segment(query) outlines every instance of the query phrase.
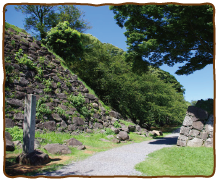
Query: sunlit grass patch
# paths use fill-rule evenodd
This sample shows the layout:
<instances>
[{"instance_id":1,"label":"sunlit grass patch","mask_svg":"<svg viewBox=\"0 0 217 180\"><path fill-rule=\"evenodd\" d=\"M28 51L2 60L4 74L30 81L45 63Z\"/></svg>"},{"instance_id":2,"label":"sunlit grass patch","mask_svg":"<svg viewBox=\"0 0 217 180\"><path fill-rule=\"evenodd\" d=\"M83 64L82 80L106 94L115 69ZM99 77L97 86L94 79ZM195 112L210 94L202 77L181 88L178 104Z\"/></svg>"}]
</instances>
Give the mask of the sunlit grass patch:
<instances>
[{"instance_id":1,"label":"sunlit grass patch","mask_svg":"<svg viewBox=\"0 0 217 180\"><path fill-rule=\"evenodd\" d=\"M214 163L213 148L199 147L182 147L172 146L174 147L164 148L149 154L146 160L140 163L135 166L135 169L143 173L143 175L152 176L164 176L168 175L171 176L192 175L192 176L197 175L208 176L212 175L214 168Z\"/></svg>"}]
</instances>

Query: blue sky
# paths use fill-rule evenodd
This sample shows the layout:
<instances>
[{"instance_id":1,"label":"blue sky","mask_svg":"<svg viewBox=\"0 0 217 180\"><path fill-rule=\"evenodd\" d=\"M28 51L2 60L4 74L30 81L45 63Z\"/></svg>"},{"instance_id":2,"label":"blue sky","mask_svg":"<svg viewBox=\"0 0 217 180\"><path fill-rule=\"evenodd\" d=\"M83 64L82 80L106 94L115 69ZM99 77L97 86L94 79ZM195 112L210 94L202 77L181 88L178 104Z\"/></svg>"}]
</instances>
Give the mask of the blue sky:
<instances>
[{"instance_id":1,"label":"blue sky","mask_svg":"<svg viewBox=\"0 0 217 180\"><path fill-rule=\"evenodd\" d=\"M106 43L110 43L126 51L127 50L126 39L124 35L125 29L121 29L116 23L114 16L113 12L109 10L109 6L101 6L97 7L84 5L77 6L80 10L84 11L85 15L84 19L88 21L92 27L92 29L86 31L85 33L89 33L98 38L101 42ZM178 81L183 85L186 90L185 93L185 100L189 101L203 99L214 98L214 92L213 69L213 65L208 65L203 70L197 71L190 75L183 75L181 76L175 75L175 71L177 70L179 65L176 64L174 67L169 67L166 65L161 66L161 70L162 69L166 71L175 76ZM6 13L5 18L8 23L12 24L21 28L24 28L24 20L25 16L21 12L17 12L12 5L7 6L8 11Z\"/></svg>"}]
</instances>

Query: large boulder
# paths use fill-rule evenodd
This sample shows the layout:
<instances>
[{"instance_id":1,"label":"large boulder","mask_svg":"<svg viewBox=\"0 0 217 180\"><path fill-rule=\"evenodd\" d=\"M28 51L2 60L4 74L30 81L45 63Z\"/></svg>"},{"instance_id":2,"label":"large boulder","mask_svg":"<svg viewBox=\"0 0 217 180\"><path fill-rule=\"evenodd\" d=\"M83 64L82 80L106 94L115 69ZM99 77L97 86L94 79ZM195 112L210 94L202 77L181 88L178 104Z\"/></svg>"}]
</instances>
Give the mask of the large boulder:
<instances>
[{"instance_id":1,"label":"large boulder","mask_svg":"<svg viewBox=\"0 0 217 180\"><path fill-rule=\"evenodd\" d=\"M68 140L67 139L66 144L69 146L74 146L72 147L83 145L82 142L79 141L74 138L72 138Z\"/></svg>"},{"instance_id":2,"label":"large boulder","mask_svg":"<svg viewBox=\"0 0 217 180\"><path fill-rule=\"evenodd\" d=\"M151 133L153 136L162 136L163 135L162 131L154 130L152 130Z\"/></svg>"},{"instance_id":3,"label":"large boulder","mask_svg":"<svg viewBox=\"0 0 217 180\"><path fill-rule=\"evenodd\" d=\"M117 136L118 139L124 141L129 139L129 135L126 133L128 132L122 131L121 130Z\"/></svg>"},{"instance_id":4,"label":"large boulder","mask_svg":"<svg viewBox=\"0 0 217 180\"><path fill-rule=\"evenodd\" d=\"M41 165L46 164L50 162L50 159L48 155L39 150L35 150L32 152L27 154L23 152L24 153L22 153L16 158L16 162L20 164L27 165Z\"/></svg>"},{"instance_id":5,"label":"large boulder","mask_svg":"<svg viewBox=\"0 0 217 180\"><path fill-rule=\"evenodd\" d=\"M55 144L48 144L44 146L44 149L48 151L49 153L54 154L70 154L71 152L71 150L67 147L69 146L63 145L57 143Z\"/></svg>"},{"instance_id":6,"label":"large boulder","mask_svg":"<svg viewBox=\"0 0 217 180\"><path fill-rule=\"evenodd\" d=\"M203 143L203 140L198 138L193 138L195 139L190 140L187 142L187 146L194 147L201 147Z\"/></svg>"},{"instance_id":7,"label":"large boulder","mask_svg":"<svg viewBox=\"0 0 217 180\"><path fill-rule=\"evenodd\" d=\"M135 132L136 128L136 126L134 125L130 125L128 126L129 132Z\"/></svg>"}]
</instances>

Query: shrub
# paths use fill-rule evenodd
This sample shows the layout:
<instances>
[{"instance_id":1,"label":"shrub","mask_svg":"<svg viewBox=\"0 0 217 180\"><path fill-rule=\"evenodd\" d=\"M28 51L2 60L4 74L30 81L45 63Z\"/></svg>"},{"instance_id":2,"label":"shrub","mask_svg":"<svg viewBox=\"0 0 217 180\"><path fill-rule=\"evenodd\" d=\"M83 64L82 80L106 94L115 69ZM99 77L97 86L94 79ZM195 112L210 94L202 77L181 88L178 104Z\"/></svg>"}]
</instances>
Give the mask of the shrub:
<instances>
[{"instance_id":1,"label":"shrub","mask_svg":"<svg viewBox=\"0 0 217 180\"><path fill-rule=\"evenodd\" d=\"M59 23L56 27L52 28L47 34L47 37L42 41L44 44L58 55L63 58L66 62L70 62L74 60L80 56L83 52L83 47L81 41L81 33L76 30L74 30L69 27L69 23L66 21Z\"/></svg>"},{"instance_id":2,"label":"shrub","mask_svg":"<svg viewBox=\"0 0 217 180\"><path fill-rule=\"evenodd\" d=\"M15 141L19 140L20 141L22 142L23 140L23 130L18 127L19 126L15 126L12 128L6 128L5 131L10 133L11 137L12 135L12 140Z\"/></svg>"},{"instance_id":3,"label":"shrub","mask_svg":"<svg viewBox=\"0 0 217 180\"><path fill-rule=\"evenodd\" d=\"M116 128L121 128L121 125L117 122L119 121L115 121L114 126Z\"/></svg>"}]
</instances>

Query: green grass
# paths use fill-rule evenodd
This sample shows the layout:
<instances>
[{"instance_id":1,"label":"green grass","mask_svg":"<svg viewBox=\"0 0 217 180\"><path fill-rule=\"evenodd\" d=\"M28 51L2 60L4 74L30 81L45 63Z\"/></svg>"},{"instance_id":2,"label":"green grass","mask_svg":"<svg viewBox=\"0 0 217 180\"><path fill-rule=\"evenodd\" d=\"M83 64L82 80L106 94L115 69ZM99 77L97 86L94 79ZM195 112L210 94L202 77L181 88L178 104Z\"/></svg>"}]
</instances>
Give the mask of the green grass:
<instances>
[{"instance_id":1,"label":"green grass","mask_svg":"<svg viewBox=\"0 0 217 180\"><path fill-rule=\"evenodd\" d=\"M6 22L5 23L5 29L8 30L10 28L14 29L15 31L19 33L20 32L25 33L23 34L28 34L25 30L18 27L14 25L10 24Z\"/></svg>"},{"instance_id":2,"label":"green grass","mask_svg":"<svg viewBox=\"0 0 217 180\"><path fill-rule=\"evenodd\" d=\"M140 163L135 166L135 169L143 173L143 175L152 176L180 176L184 175L191 176L199 175L204 176L211 176L213 172L214 168L214 163L213 148L199 147L195 148L191 147L180 147L175 146L168 148L164 148L154 152L148 155L147 159L143 162Z\"/></svg>"},{"instance_id":3,"label":"green grass","mask_svg":"<svg viewBox=\"0 0 217 180\"><path fill-rule=\"evenodd\" d=\"M134 125L136 125L134 123L123 120L120 120L120 123L124 124L125 126Z\"/></svg>"}]
</instances>

